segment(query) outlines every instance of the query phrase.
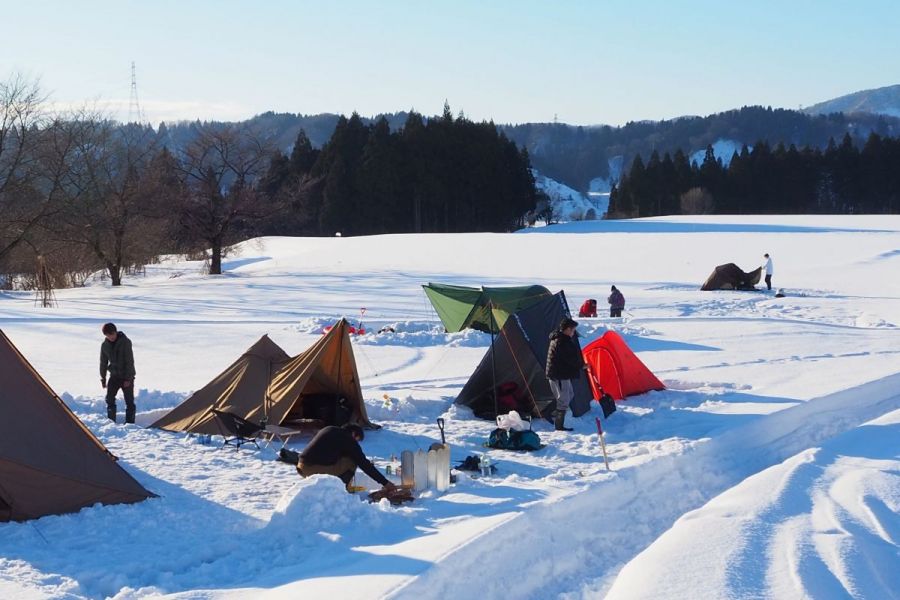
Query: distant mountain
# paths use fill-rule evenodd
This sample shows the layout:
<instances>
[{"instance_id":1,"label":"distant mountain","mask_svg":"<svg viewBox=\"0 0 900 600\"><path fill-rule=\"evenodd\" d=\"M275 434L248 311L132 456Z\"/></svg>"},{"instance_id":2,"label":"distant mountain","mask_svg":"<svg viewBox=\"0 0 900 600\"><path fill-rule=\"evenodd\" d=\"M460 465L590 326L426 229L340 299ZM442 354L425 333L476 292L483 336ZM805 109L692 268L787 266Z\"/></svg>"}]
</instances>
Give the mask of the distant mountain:
<instances>
[{"instance_id":1,"label":"distant mountain","mask_svg":"<svg viewBox=\"0 0 900 600\"><path fill-rule=\"evenodd\" d=\"M881 115L856 114L851 117L843 114L813 115L793 110L752 106L701 117L681 117L673 120L632 122L620 127L602 126L581 127L555 123L538 123L503 126L505 133L520 146L527 148L534 167L544 175L579 191L603 191L618 180L619 174L612 166L619 165L619 172L627 172L635 156L640 154L646 162L654 150L661 155L681 150L692 160L701 159L707 146L713 146L715 155L727 165L734 150L739 151L744 144L751 146L760 141L767 141L773 148L779 144L825 148L831 138L839 141L847 133L860 145L873 132L886 136L900 136L900 118Z\"/></svg>"},{"instance_id":2,"label":"distant mountain","mask_svg":"<svg viewBox=\"0 0 900 600\"><path fill-rule=\"evenodd\" d=\"M768 107L752 106L701 117L685 116L670 120L632 122L620 127L600 126L575 126L559 123L539 123L498 125L505 135L529 152L532 164L543 176L565 185L582 194L606 193L630 167L635 156L641 155L646 162L654 150L660 154L681 150L692 160L701 161L707 146L712 145L717 158L727 165L733 152L762 140L774 147L781 143L786 145L826 147L830 138L839 141L848 132L859 145L873 132L886 136L900 137L900 108L895 118L884 114L855 113L852 117L841 113L816 114ZM305 115L268 112L249 119L246 123L272 140L285 153L290 153L299 131L303 129L314 146L320 147L330 139L339 117L334 114ZM160 128L159 137L172 149L183 147L196 136L197 122L164 123ZM398 112L384 115L393 130L401 129L410 113ZM373 123L376 118L362 118L365 123ZM893 90L900 96L900 86L893 86Z\"/></svg>"},{"instance_id":3,"label":"distant mountain","mask_svg":"<svg viewBox=\"0 0 900 600\"><path fill-rule=\"evenodd\" d=\"M802 111L814 115L822 115L834 113L843 113L847 114L860 113L868 113L896 117L900 117L900 84L875 89L860 91L822 102L806 108Z\"/></svg>"}]
</instances>

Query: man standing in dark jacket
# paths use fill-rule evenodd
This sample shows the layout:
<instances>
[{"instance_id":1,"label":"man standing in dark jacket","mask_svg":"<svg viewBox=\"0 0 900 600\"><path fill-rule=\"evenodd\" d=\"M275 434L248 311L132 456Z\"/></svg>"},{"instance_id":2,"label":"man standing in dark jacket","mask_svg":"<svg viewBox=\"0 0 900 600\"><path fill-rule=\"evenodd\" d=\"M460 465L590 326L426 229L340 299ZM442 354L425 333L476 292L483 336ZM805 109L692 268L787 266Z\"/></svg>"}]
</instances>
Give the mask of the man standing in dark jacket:
<instances>
[{"instance_id":1,"label":"man standing in dark jacket","mask_svg":"<svg viewBox=\"0 0 900 600\"><path fill-rule=\"evenodd\" d=\"M625 307L625 299L623 294L619 291L615 285L611 285L611 293L608 298L608 302L610 306L610 318L617 318L622 316L622 312Z\"/></svg>"},{"instance_id":2,"label":"man standing in dark jacket","mask_svg":"<svg viewBox=\"0 0 900 600\"><path fill-rule=\"evenodd\" d=\"M554 413L554 421L555 429L559 431L571 431L572 429L564 426L565 414L574 395L572 380L582 376L582 371L586 368L581 351L575 339L575 330L577 326L577 322L567 317L562 320L557 331L551 333L546 365L546 375L556 399L556 409Z\"/></svg>"},{"instance_id":3,"label":"man standing in dark jacket","mask_svg":"<svg viewBox=\"0 0 900 600\"><path fill-rule=\"evenodd\" d=\"M318 432L300 454L297 470L301 476L306 477L316 474L325 474L337 476L347 485L351 482L358 467L385 488L394 488L394 484L387 480L365 456L359 444L364 438L364 431L356 424L347 424L341 427L327 426Z\"/></svg>"},{"instance_id":4,"label":"man standing in dark jacket","mask_svg":"<svg viewBox=\"0 0 900 600\"><path fill-rule=\"evenodd\" d=\"M136 409L134 401L134 379L136 375L131 341L123 332L119 331L113 323L107 323L101 328L105 339L101 346L100 359L100 370L101 384L106 390L107 415L109 419L115 422L116 418L116 394L122 389L126 405L125 423L134 423ZM107 371L110 375L107 383Z\"/></svg>"}]
</instances>

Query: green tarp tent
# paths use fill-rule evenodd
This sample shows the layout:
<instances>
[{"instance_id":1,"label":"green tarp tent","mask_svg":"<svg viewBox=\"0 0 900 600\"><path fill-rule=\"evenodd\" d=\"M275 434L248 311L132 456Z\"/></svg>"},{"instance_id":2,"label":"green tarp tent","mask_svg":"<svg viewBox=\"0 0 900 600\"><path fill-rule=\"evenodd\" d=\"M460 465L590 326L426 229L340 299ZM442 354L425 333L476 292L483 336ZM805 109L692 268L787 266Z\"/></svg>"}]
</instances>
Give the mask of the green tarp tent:
<instances>
[{"instance_id":1,"label":"green tarp tent","mask_svg":"<svg viewBox=\"0 0 900 600\"><path fill-rule=\"evenodd\" d=\"M444 284L428 283L422 287L448 332L457 332L467 328L475 329L486 332L499 332L510 315L522 309L533 305L551 296L548 288L538 285L511 287L486 287L476 288Z\"/></svg>"}]
</instances>

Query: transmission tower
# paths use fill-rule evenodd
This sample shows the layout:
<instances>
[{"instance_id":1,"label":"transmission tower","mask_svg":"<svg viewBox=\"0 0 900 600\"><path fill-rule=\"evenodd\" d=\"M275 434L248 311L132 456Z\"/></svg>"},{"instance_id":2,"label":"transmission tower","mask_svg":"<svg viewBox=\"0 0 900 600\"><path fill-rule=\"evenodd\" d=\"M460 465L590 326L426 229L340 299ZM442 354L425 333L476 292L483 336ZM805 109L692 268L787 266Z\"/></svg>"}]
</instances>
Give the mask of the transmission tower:
<instances>
[{"instance_id":1,"label":"transmission tower","mask_svg":"<svg viewBox=\"0 0 900 600\"><path fill-rule=\"evenodd\" d=\"M142 124L144 121L144 117L140 107L137 87L136 76L135 62L131 61L131 81L128 122Z\"/></svg>"}]
</instances>

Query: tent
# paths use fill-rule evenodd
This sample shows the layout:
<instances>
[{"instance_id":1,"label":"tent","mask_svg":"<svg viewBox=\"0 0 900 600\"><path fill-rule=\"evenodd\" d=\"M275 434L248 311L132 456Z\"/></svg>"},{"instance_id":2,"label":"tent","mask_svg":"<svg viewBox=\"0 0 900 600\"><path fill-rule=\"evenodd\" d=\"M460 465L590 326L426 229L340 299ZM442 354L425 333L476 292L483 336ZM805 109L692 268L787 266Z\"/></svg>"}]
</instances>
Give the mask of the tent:
<instances>
[{"instance_id":1,"label":"tent","mask_svg":"<svg viewBox=\"0 0 900 600\"><path fill-rule=\"evenodd\" d=\"M260 339L244 352L238 359L206 385L151 425L171 431L180 431L205 434L220 434L221 431L211 410L216 409L234 413L246 419L259 422L265 414L265 405L267 390L274 372L289 361L290 357L265 334Z\"/></svg>"},{"instance_id":2,"label":"tent","mask_svg":"<svg viewBox=\"0 0 900 600\"><path fill-rule=\"evenodd\" d=\"M594 399L599 399L603 391L618 401L630 396L641 394L653 390L662 390L666 388L658 379L630 349L620 335L614 331L607 331L604 335L590 343L583 350L585 361L590 366L590 383Z\"/></svg>"},{"instance_id":3,"label":"tent","mask_svg":"<svg viewBox=\"0 0 900 600\"><path fill-rule=\"evenodd\" d=\"M550 297L551 293L545 287L537 285L514 287L486 287L476 288L443 284L429 283L422 287L448 332L456 332L469 328L488 332L500 330L510 315L520 310Z\"/></svg>"},{"instance_id":4,"label":"tent","mask_svg":"<svg viewBox=\"0 0 900 600\"><path fill-rule=\"evenodd\" d=\"M48 515L74 512L97 503L106 504L135 503L154 496L117 464L117 460L61 400L28 362L4 333L0 331L0 447L0 522L28 520Z\"/></svg>"},{"instance_id":5,"label":"tent","mask_svg":"<svg viewBox=\"0 0 900 600\"><path fill-rule=\"evenodd\" d=\"M743 272L738 266L733 263L728 263L716 267L701 287L701 291L721 290L730 290L734 289L741 290L752 290L756 284L758 284L761 278L762 268L760 267L748 273Z\"/></svg>"},{"instance_id":6,"label":"tent","mask_svg":"<svg viewBox=\"0 0 900 600\"><path fill-rule=\"evenodd\" d=\"M368 419L359 381L358 373L349 335L351 325L343 318L334 327L306 351L293 358L275 373L268 389L269 399L269 423L287 424L296 419L318 419L330 424L341 424L348 421L367 428L375 427Z\"/></svg>"},{"instance_id":7,"label":"tent","mask_svg":"<svg viewBox=\"0 0 900 600\"><path fill-rule=\"evenodd\" d=\"M343 319L303 353L291 358L265 334L236 361L204 387L152 425L166 430L208 434L222 433L211 410L215 409L232 413L250 421L281 425L302 419L315 419L330 423L350 419L364 426L371 426L366 414L348 332L349 324ZM342 410L346 412L346 418L341 419Z\"/></svg>"},{"instance_id":8,"label":"tent","mask_svg":"<svg viewBox=\"0 0 900 600\"><path fill-rule=\"evenodd\" d=\"M511 410L517 410L522 414L548 418L555 407L555 399L545 374L546 357L550 342L549 337L563 318L570 315L564 293L560 291L518 312L506 321L490 348L457 397L454 403L470 407L477 417L492 419ZM576 417L588 412L591 398L587 377L573 381L575 394L570 407ZM497 396L496 409L494 398L495 392Z\"/></svg>"}]
</instances>

